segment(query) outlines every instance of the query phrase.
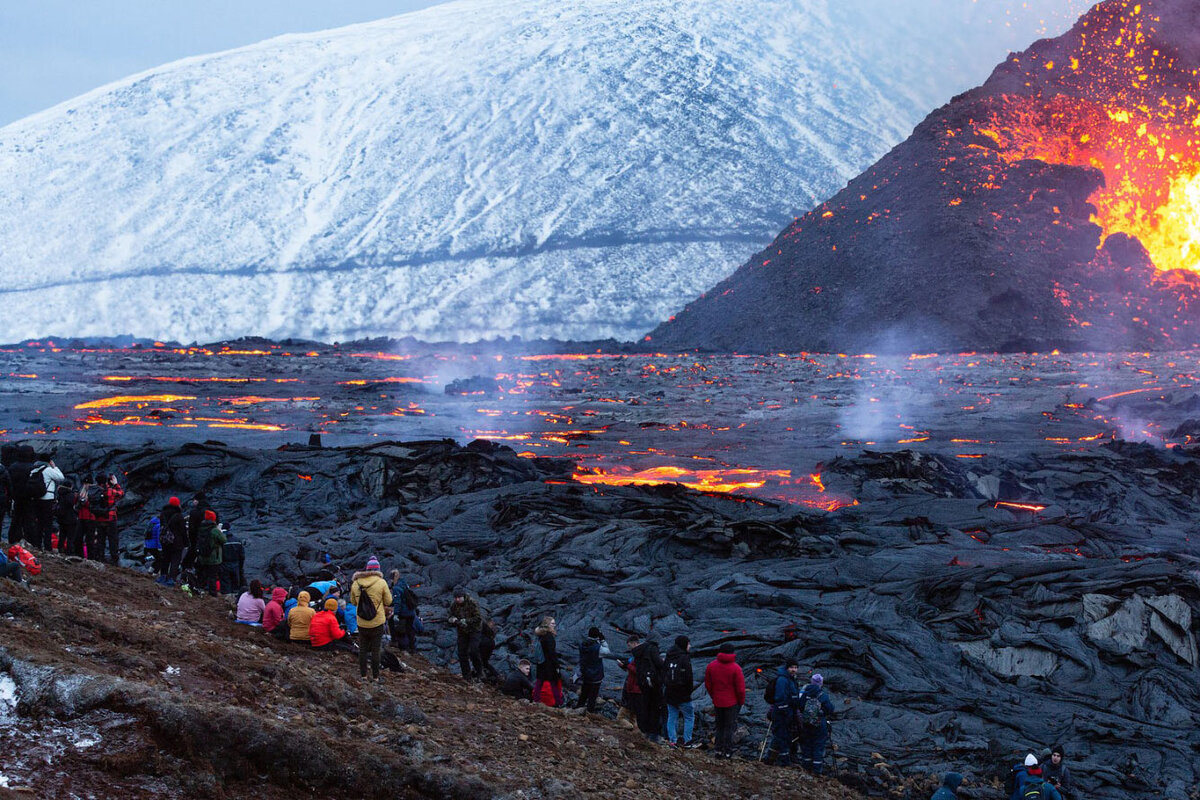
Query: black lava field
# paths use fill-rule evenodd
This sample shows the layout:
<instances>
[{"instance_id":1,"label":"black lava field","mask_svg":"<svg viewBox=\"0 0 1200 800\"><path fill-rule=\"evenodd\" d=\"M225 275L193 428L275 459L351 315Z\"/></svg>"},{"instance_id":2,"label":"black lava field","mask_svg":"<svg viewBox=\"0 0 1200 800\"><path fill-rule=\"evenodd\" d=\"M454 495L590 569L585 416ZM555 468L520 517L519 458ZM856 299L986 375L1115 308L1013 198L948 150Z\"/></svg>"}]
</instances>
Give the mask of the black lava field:
<instances>
[{"instance_id":1,"label":"black lava field","mask_svg":"<svg viewBox=\"0 0 1200 800\"><path fill-rule=\"evenodd\" d=\"M349 573L372 552L416 583L432 634L420 646L449 664L454 635L441 625L447 591L460 582L478 594L500 628L496 666L529 652L529 633L542 613L557 613L564 653L595 623L617 644L626 630L651 634L664 644L687 632L702 664L722 643L733 643L750 678L747 752L762 740L762 676L790 655L824 674L842 713L834 730L841 779L871 791L953 766L974 776L976 797L1000 797L990 780L1028 753L1061 742L1086 798L1193 797L1200 782L1200 689L1196 621L1200 606L1200 547L1193 539L1200 488L1200 353L816 355L743 356L614 352L544 353L511 345L443 348L376 342L344 347L246 340L204 347L72 347L46 342L0 350L0 441L30 441L71 474L101 468L122 472L130 491L122 508L128 545L168 495L204 491L247 542L249 573L292 583L331 568ZM620 678L612 666L603 692L618 695Z\"/></svg>"}]
</instances>

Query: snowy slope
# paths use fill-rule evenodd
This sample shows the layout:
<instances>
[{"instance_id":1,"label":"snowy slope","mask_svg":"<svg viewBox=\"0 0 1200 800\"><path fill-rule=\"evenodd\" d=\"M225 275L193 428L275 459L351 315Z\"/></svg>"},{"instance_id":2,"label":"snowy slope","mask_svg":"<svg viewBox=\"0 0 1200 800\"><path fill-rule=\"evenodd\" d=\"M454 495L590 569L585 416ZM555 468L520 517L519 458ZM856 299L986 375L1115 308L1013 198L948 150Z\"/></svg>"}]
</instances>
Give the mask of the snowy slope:
<instances>
[{"instance_id":1,"label":"snowy slope","mask_svg":"<svg viewBox=\"0 0 1200 800\"><path fill-rule=\"evenodd\" d=\"M715 0L691 5L668 0L464 0L404 16L316 34L281 37L235 51L178 62L126 79L0 130L0 342L47 335L135 334L190 340L253 334L331 339L409 334L428 339L471 339L495 335L633 338L721 278L768 241L787 220L829 195L905 136L928 110L982 79L1007 50L1036 38L1037 20L1009 16L1007 25L984 23L1003 3L977 4L967 0ZM1068 26L1067 14L1047 24Z\"/></svg>"}]
</instances>

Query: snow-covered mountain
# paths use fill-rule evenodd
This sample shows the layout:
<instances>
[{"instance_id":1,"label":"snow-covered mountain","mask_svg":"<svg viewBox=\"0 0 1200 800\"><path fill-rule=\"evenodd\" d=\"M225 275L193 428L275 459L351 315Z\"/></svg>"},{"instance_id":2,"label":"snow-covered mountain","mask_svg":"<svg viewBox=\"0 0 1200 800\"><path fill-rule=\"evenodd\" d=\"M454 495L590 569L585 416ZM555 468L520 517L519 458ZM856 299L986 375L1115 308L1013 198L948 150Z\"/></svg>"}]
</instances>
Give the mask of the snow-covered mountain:
<instances>
[{"instance_id":1,"label":"snow-covered mountain","mask_svg":"<svg viewBox=\"0 0 1200 800\"><path fill-rule=\"evenodd\" d=\"M176 62L102 88L0 130L0 342L49 334L100 335L121 332L188 340L253 334L341 339L377 334L463 340L500 335L633 338L721 278L768 242L784 223L834 192L903 137L932 108L981 80L1006 51L1034 39L1040 22L1012 3L963 0L711 0L699 4L664 0L463 0L403 16L316 34L286 36L234 51ZM1070 13L1046 22L1065 29Z\"/></svg>"}]
</instances>

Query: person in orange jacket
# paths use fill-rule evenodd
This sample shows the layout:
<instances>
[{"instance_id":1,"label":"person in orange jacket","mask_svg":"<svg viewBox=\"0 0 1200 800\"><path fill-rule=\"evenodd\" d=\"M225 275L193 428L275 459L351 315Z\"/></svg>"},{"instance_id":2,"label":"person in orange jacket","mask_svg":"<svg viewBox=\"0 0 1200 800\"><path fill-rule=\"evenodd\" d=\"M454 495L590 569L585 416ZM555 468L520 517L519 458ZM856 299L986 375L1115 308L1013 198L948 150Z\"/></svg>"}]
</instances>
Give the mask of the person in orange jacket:
<instances>
[{"instance_id":1,"label":"person in orange jacket","mask_svg":"<svg viewBox=\"0 0 1200 800\"><path fill-rule=\"evenodd\" d=\"M310 638L313 649L329 650L346 649L339 646L339 641L345 637L346 633L338 623L336 615L338 607L338 599L330 598L325 601L323 609L315 614L310 622Z\"/></svg>"},{"instance_id":2,"label":"person in orange jacket","mask_svg":"<svg viewBox=\"0 0 1200 800\"><path fill-rule=\"evenodd\" d=\"M315 615L315 611L310 606L310 596L308 592L302 590L297 597L297 605L290 610L287 615L287 624L289 631L289 638L293 643L302 644L310 644L310 636L311 622Z\"/></svg>"}]
</instances>

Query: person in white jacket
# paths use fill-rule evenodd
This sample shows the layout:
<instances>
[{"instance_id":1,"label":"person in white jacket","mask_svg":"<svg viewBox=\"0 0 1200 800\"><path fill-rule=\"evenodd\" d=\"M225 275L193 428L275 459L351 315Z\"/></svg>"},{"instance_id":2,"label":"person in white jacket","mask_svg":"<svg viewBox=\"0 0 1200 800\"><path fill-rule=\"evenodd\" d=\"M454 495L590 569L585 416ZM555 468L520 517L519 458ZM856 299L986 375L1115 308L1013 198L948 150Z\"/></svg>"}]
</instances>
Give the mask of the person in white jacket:
<instances>
[{"instance_id":1,"label":"person in white jacket","mask_svg":"<svg viewBox=\"0 0 1200 800\"><path fill-rule=\"evenodd\" d=\"M36 540L29 542L35 547L47 550L51 548L54 513L54 508L58 487L65 482L64 474L51 458L48 462L39 462L35 465L35 469L40 469L45 491L41 498L36 501L35 511L36 515Z\"/></svg>"}]
</instances>

